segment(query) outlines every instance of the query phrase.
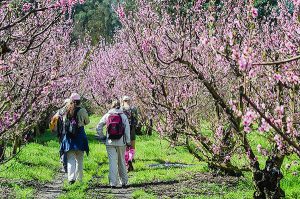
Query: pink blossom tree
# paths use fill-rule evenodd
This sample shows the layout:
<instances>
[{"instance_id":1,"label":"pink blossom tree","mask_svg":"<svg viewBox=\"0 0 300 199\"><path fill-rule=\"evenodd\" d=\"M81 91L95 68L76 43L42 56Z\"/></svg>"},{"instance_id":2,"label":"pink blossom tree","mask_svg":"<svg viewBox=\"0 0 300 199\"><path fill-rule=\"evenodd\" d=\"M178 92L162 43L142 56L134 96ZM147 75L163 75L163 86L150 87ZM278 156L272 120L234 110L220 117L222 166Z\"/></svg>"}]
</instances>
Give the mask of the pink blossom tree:
<instances>
[{"instance_id":1,"label":"pink blossom tree","mask_svg":"<svg viewBox=\"0 0 300 199\"><path fill-rule=\"evenodd\" d=\"M298 51L299 45L299 4L295 2L278 1L277 7L270 7L270 14L258 18L259 14L252 1L223 1L219 3L197 0L191 8L175 6L171 13L169 5L163 2L155 3L141 0L137 2L137 10L133 12L125 12L122 6L117 10L123 27L117 35L115 45L102 50L103 56L110 61L90 68L91 76L104 75L103 79L114 78L113 87L105 87L109 81L101 80L100 85L95 81L91 84L92 88L100 87L116 96L125 93L133 95L141 108L155 118L156 129L165 137L175 144L187 144L199 158L220 167L242 170L251 169L256 189L254 198L279 198L284 196L284 191L279 187L282 176L281 169L284 158L292 153L300 156L298 116L298 100L299 74L298 61L300 57ZM248 163L242 166L233 160L238 157L246 158ZM114 72L102 73L103 69ZM257 143L261 138L265 143ZM252 138L260 138L254 142Z\"/></svg>"},{"instance_id":2,"label":"pink blossom tree","mask_svg":"<svg viewBox=\"0 0 300 199\"><path fill-rule=\"evenodd\" d=\"M64 20L64 15L71 11L72 6L79 1L58 1L54 3L50 1L13 1L1 1L0 5L0 101L0 162L6 158L4 154L16 154L22 140L24 134L35 127L43 119L51 107L57 107L70 92L79 85L77 80L80 75L81 67L80 63L83 63L86 51L83 46L76 47L71 45L70 39L71 27L68 20ZM4 151L11 142L13 142L13 147L10 153Z\"/></svg>"}]
</instances>

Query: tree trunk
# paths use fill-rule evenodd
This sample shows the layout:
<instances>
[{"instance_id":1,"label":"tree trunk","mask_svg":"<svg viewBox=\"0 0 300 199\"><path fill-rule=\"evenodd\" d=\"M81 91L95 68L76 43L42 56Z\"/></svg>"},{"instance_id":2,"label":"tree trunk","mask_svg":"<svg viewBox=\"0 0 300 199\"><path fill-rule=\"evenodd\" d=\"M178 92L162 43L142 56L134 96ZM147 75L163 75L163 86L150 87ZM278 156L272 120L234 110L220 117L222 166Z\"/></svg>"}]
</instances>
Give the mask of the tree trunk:
<instances>
[{"instance_id":1,"label":"tree trunk","mask_svg":"<svg viewBox=\"0 0 300 199\"><path fill-rule=\"evenodd\" d=\"M41 135L40 129L37 125L35 128L34 126L34 134L36 138L38 136Z\"/></svg>"},{"instance_id":2,"label":"tree trunk","mask_svg":"<svg viewBox=\"0 0 300 199\"><path fill-rule=\"evenodd\" d=\"M42 122L42 123L38 125L39 130L41 134L45 133L46 129L46 125L47 126L45 122Z\"/></svg>"},{"instance_id":3,"label":"tree trunk","mask_svg":"<svg viewBox=\"0 0 300 199\"><path fill-rule=\"evenodd\" d=\"M20 137L16 136L14 141L12 154L15 155L17 154L18 150L19 149L21 145L21 141Z\"/></svg>"},{"instance_id":4,"label":"tree trunk","mask_svg":"<svg viewBox=\"0 0 300 199\"><path fill-rule=\"evenodd\" d=\"M2 140L0 143L0 162L4 160L5 148L5 146Z\"/></svg>"},{"instance_id":5,"label":"tree trunk","mask_svg":"<svg viewBox=\"0 0 300 199\"><path fill-rule=\"evenodd\" d=\"M147 130L146 131L147 135L151 136L152 135L153 123L153 119L150 118L149 121L149 126L147 126Z\"/></svg>"},{"instance_id":6,"label":"tree trunk","mask_svg":"<svg viewBox=\"0 0 300 199\"><path fill-rule=\"evenodd\" d=\"M258 170L253 173L253 179L255 184L255 188L256 190L253 197L256 199L279 199L285 197L285 193L280 187L280 181L283 177L283 175L280 170L280 167L277 166L274 158L270 160L267 160L266 165L266 167L262 170Z\"/></svg>"}]
</instances>

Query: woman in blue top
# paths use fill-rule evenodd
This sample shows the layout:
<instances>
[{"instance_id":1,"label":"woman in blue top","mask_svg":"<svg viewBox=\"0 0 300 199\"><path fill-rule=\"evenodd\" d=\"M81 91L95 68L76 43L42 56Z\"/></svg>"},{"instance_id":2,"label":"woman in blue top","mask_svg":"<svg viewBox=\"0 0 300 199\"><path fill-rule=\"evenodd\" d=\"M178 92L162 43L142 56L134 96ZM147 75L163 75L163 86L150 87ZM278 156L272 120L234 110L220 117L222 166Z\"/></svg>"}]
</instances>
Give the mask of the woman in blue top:
<instances>
[{"instance_id":1,"label":"woman in blue top","mask_svg":"<svg viewBox=\"0 0 300 199\"><path fill-rule=\"evenodd\" d=\"M87 125L90 121L86 110L80 106L80 96L76 93L72 93L71 98L71 103L67 111L67 120L72 121L72 120L76 121L76 127L77 129L75 134L68 133L68 129L66 129L66 133L62 142L61 147L61 152L65 152L67 155L67 160L68 180L70 184L73 184L76 180L81 182L83 175L83 160L84 152L85 150L88 156L89 150L87 137L83 126ZM69 126L65 124L65 128L69 128Z\"/></svg>"}]
</instances>

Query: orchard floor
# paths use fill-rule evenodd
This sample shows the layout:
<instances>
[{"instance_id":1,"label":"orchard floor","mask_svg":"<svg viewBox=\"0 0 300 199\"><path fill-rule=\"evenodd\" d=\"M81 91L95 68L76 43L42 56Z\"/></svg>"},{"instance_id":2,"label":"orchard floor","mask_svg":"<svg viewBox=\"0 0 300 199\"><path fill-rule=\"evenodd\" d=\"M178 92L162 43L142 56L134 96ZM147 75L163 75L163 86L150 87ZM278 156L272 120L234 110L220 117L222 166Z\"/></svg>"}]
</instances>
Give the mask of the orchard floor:
<instances>
[{"instance_id":1,"label":"orchard floor","mask_svg":"<svg viewBox=\"0 0 300 199\"><path fill-rule=\"evenodd\" d=\"M84 179L82 183L77 182L72 185L68 185L65 174L60 172L61 168L58 155L59 146L56 138L51 133L47 132L25 147L15 159L0 167L0 198L98 198L139 198L143 199L148 198L252 198L253 190L250 172L241 178L213 176L209 171L206 164L198 161L183 147L171 148L167 142L156 135L150 136L138 136L137 141L137 152L134 165L135 171L129 173L130 188L122 189L111 189L108 185L108 164L105 146L99 143L94 139L95 127L100 117L93 116L90 123L86 129L89 140L91 152L89 156L85 156L84 165ZM286 190L288 198L300 198L299 183L299 179L293 179L290 176L283 185L290 188Z\"/></svg>"},{"instance_id":2,"label":"orchard floor","mask_svg":"<svg viewBox=\"0 0 300 199\"><path fill-rule=\"evenodd\" d=\"M130 188L124 189L111 189L107 188L107 186L100 183L91 188L88 192L89 198L209 198L211 197L220 198L225 195L226 195L225 190L228 189L234 189L237 183L237 179L230 177L214 177L208 174L198 173L199 174L190 173L186 173L175 180L163 181L155 181L148 183L142 183L132 184ZM216 190L215 187L220 185L223 189Z\"/></svg>"}]
</instances>

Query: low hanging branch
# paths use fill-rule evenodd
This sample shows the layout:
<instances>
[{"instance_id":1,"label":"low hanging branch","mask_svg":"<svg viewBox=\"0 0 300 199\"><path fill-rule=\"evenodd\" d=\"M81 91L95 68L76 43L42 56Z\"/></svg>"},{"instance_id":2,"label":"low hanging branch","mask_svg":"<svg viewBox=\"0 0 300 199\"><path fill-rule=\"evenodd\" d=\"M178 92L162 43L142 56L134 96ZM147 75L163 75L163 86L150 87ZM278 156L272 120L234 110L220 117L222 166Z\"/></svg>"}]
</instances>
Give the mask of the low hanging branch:
<instances>
[{"instance_id":1,"label":"low hanging branch","mask_svg":"<svg viewBox=\"0 0 300 199\"><path fill-rule=\"evenodd\" d=\"M278 61L270 62L255 63L251 64L255 66L256 65L278 65L290 62L299 60L300 59L300 55L287 59Z\"/></svg>"},{"instance_id":2,"label":"low hanging branch","mask_svg":"<svg viewBox=\"0 0 300 199\"><path fill-rule=\"evenodd\" d=\"M284 132L277 127L273 122L271 122L270 118L269 118L254 104L248 97L248 96L242 93L242 97L248 102L261 117L265 119L265 120L276 132L282 136L285 141L286 141L292 146L296 149L297 149L297 154L300 158L300 146L298 145L294 142L288 137L286 136Z\"/></svg>"},{"instance_id":3,"label":"low hanging branch","mask_svg":"<svg viewBox=\"0 0 300 199\"><path fill-rule=\"evenodd\" d=\"M300 55L297 55L297 56L290 58L282 60L270 62L260 62L252 63L253 66L263 66L278 65L288 63L294 61L296 61L300 59ZM224 57L229 60L236 61L224 53L217 50L211 45L212 50L216 53Z\"/></svg>"},{"instance_id":4,"label":"low hanging branch","mask_svg":"<svg viewBox=\"0 0 300 199\"><path fill-rule=\"evenodd\" d=\"M49 8L48 7L38 8L40 9L35 9L27 13L27 14L13 22L9 24L2 27L0 27L0 31L6 30L10 28L15 26L23 21L24 21L31 15L38 12L42 12L49 9L53 9L55 7L53 6Z\"/></svg>"}]
</instances>

